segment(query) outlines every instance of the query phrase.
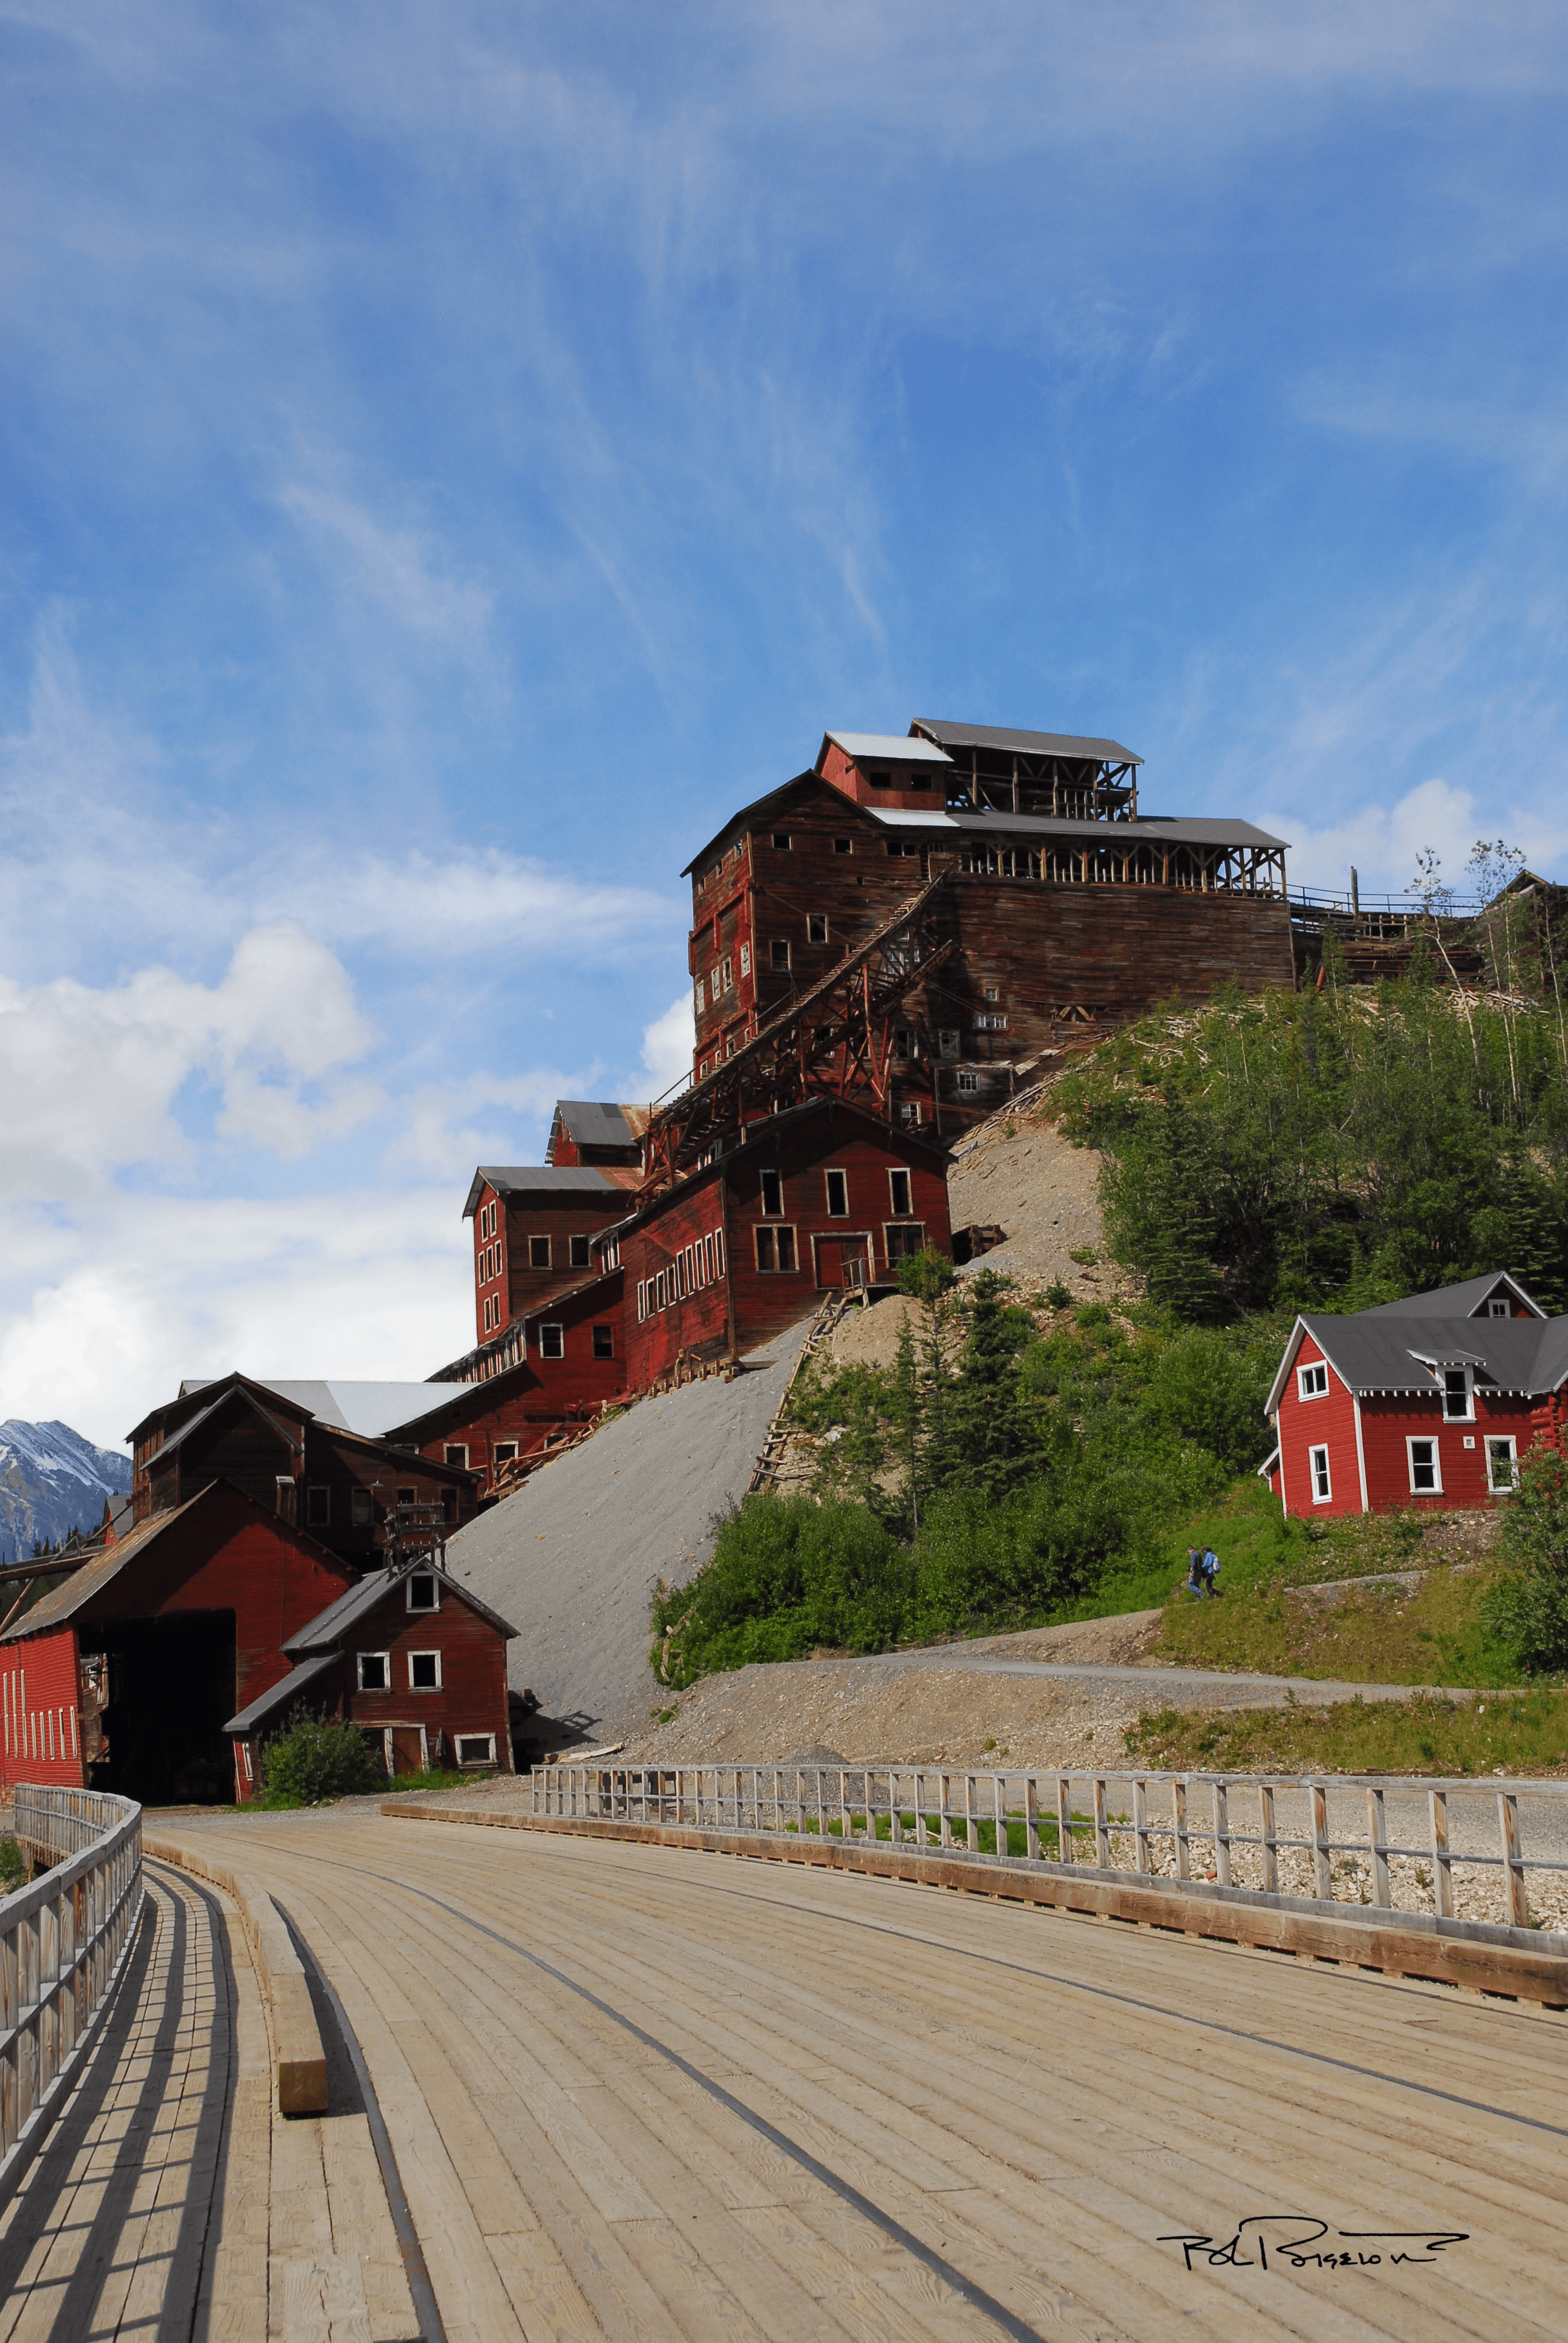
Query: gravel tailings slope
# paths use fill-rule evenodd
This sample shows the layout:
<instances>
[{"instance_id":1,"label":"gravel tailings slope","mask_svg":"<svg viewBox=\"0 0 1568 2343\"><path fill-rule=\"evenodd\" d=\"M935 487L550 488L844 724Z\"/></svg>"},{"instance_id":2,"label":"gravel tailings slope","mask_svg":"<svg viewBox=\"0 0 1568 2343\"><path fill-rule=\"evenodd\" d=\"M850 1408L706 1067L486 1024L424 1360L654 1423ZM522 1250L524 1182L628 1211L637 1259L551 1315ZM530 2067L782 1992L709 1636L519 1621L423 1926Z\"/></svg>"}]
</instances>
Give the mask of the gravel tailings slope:
<instances>
[{"instance_id":1,"label":"gravel tailings slope","mask_svg":"<svg viewBox=\"0 0 1568 2343\"><path fill-rule=\"evenodd\" d=\"M749 1358L732 1383L714 1379L639 1402L583 1444L537 1473L519 1491L457 1534L447 1546L447 1568L520 1631L509 1648L510 1685L534 1691L545 1715L592 1737L614 1738L623 1725L645 1724L661 1692L648 1664L649 1602L658 1578L684 1584L711 1551L711 1521L743 1494L809 1322L809 1318ZM571 1730L544 1735L545 1746L563 1745L574 1737Z\"/></svg>"}]
</instances>

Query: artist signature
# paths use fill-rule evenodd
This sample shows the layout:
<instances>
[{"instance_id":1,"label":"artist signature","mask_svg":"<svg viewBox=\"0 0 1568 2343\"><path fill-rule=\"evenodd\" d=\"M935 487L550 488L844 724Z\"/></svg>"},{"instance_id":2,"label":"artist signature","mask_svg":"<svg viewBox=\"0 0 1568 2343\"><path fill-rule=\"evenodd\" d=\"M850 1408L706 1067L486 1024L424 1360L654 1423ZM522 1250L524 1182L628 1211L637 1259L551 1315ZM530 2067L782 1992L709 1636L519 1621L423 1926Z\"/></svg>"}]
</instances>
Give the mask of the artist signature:
<instances>
[{"instance_id":1,"label":"artist signature","mask_svg":"<svg viewBox=\"0 0 1568 2343\"><path fill-rule=\"evenodd\" d=\"M1227 2240L1193 2233L1167 2234L1156 2241L1180 2245L1189 2271L1197 2264L1208 2268L1270 2268L1271 2251L1276 2265L1297 2270L1408 2266L1434 2263L1445 2247L1465 2242L1469 2233L1444 2231L1435 2227L1411 2232L1352 2232L1335 2230L1316 2217L1292 2214L1246 2216Z\"/></svg>"}]
</instances>

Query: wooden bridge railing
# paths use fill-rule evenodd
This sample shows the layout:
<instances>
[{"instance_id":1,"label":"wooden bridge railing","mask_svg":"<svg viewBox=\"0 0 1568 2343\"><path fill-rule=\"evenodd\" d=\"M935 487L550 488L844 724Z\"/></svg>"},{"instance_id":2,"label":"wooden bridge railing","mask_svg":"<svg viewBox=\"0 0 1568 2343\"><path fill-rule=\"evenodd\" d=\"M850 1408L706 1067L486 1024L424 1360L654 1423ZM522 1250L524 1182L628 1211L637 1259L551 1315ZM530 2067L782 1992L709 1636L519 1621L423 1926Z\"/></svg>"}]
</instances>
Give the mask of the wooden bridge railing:
<instances>
[{"instance_id":1,"label":"wooden bridge railing","mask_svg":"<svg viewBox=\"0 0 1568 2343\"><path fill-rule=\"evenodd\" d=\"M8 2200L75 2075L110 2001L128 1952L143 1900L141 1807L133 1801L105 1793L22 1784L15 1792L14 1835L35 1865L50 1865L43 1875L0 1899L0 2206Z\"/></svg>"},{"instance_id":2,"label":"wooden bridge railing","mask_svg":"<svg viewBox=\"0 0 1568 2343\"><path fill-rule=\"evenodd\" d=\"M977 1855L1005 1864L1084 1865L1102 1873L1213 1882L1229 1890L1351 1902L1387 1909L1399 1908L1533 1927L1526 1874L1550 1878L1556 1926L1568 1929L1568 1783L1479 1782L1470 1779L1000 1771L880 1765L573 1765L568 1760L533 1774L532 1812L543 1817L620 1820L743 1834L783 1831ZM1389 1839L1390 1801L1403 1825L1422 1817L1419 1845ZM1532 1810L1533 1851L1526 1854L1520 1802Z\"/></svg>"}]
</instances>

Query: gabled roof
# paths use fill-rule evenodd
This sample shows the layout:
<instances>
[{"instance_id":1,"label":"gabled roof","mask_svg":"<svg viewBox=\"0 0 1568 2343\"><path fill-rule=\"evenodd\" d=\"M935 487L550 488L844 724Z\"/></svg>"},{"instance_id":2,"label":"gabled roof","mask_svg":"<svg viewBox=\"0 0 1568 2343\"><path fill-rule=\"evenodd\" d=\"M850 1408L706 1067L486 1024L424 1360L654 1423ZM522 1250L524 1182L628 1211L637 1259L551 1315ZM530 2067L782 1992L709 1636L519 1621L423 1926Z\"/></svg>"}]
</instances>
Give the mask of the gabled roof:
<instances>
[{"instance_id":1,"label":"gabled roof","mask_svg":"<svg viewBox=\"0 0 1568 2343\"><path fill-rule=\"evenodd\" d=\"M788 799L809 786L813 790L822 792L847 807L851 804L812 769L801 773L739 809L693 857L680 875L687 876L701 863L721 841L770 809L779 806Z\"/></svg>"},{"instance_id":2,"label":"gabled roof","mask_svg":"<svg viewBox=\"0 0 1568 2343\"><path fill-rule=\"evenodd\" d=\"M266 1381L263 1387L304 1410L318 1423L371 1439L384 1438L387 1433L437 1408L446 1400L467 1389L460 1384L441 1385L425 1382L364 1382L337 1380ZM193 1379L182 1390L194 1393L211 1386Z\"/></svg>"},{"instance_id":3,"label":"gabled roof","mask_svg":"<svg viewBox=\"0 0 1568 2343\"><path fill-rule=\"evenodd\" d=\"M231 1398L239 1398L273 1430L290 1451L297 1451L300 1445L292 1429L277 1418L264 1403L270 1387L259 1386L237 1373L211 1384L186 1384L181 1393L212 1387L216 1397L169 1434L147 1461L149 1471L156 1470L201 1426L215 1415Z\"/></svg>"},{"instance_id":4,"label":"gabled roof","mask_svg":"<svg viewBox=\"0 0 1568 2343\"><path fill-rule=\"evenodd\" d=\"M570 1141L578 1145L638 1146L648 1121L650 1107L621 1102L588 1101L558 1100L553 1118Z\"/></svg>"},{"instance_id":5,"label":"gabled roof","mask_svg":"<svg viewBox=\"0 0 1568 2343\"><path fill-rule=\"evenodd\" d=\"M940 719L916 719L910 727L944 749L977 747L1040 757L1054 757L1110 763L1141 765L1143 759L1114 740L969 725Z\"/></svg>"},{"instance_id":6,"label":"gabled roof","mask_svg":"<svg viewBox=\"0 0 1568 2343\"><path fill-rule=\"evenodd\" d=\"M1406 1297L1356 1314L1369 1318L1417 1316L1455 1319L1483 1314L1490 1300L1506 1295L1518 1301L1536 1318L1544 1319L1547 1314L1511 1273L1497 1272Z\"/></svg>"},{"instance_id":7,"label":"gabled roof","mask_svg":"<svg viewBox=\"0 0 1568 2343\"><path fill-rule=\"evenodd\" d=\"M0 1640L10 1644L66 1623L157 1543L158 1538L221 1494L266 1521L273 1522L291 1539L341 1574L345 1564L307 1532L282 1522L231 1483L215 1479L178 1506L154 1514L135 1526L32 1607Z\"/></svg>"},{"instance_id":8,"label":"gabled roof","mask_svg":"<svg viewBox=\"0 0 1568 2343\"><path fill-rule=\"evenodd\" d=\"M469 1219L477 1210L483 1189L487 1185L499 1196L536 1196L557 1201L574 1192L590 1195L624 1193L624 1183L609 1170L595 1166L481 1166L477 1168L462 1216Z\"/></svg>"},{"instance_id":9,"label":"gabled roof","mask_svg":"<svg viewBox=\"0 0 1568 2343\"><path fill-rule=\"evenodd\" d=\"M1380 1394L1440 1397L1442 1368L1469 1366L1482 1393L1533 1398L1552 1393L1568 1381L1568 1314L1554 1318L1493 1319L1462 1315L1443 1319L1426 1312L1402 1312L1386 1306L1348 1315L1303 1315L1297 1320L1265 1407L1268 1413L1276 1409L1304 1336L1309 1334L1343 1383L1358 1398Z\"/></svg>"},{"instance_id":10,"label":"gabled roof","mask_svg":"<svg viewBox=\"0 0 1568 2343\"><path fill-rule=\"evenodd\" d=\"M519 1632L488 1606L471 1590L425 1561L372 1573L285 1641L280 1648L289 1656L337 1652L354 1627L412 1574L434 1575L437 1580L442 1600L457 1599L511 1640Z\"/></svg>"},{"instance_id":11,"label":"gabled roof","mask_svg":"<svg viewBox=\"0 0 1568 2343\"><path fill-rule=\"evenodd\" d=\"M829 742L835 743L853 762L879 759L889 761L932 763L950 767L953 761L937 742L911 736L869 734L830 729L825 733L818 761L819 771Z\"/></svg>"}]
</instances>

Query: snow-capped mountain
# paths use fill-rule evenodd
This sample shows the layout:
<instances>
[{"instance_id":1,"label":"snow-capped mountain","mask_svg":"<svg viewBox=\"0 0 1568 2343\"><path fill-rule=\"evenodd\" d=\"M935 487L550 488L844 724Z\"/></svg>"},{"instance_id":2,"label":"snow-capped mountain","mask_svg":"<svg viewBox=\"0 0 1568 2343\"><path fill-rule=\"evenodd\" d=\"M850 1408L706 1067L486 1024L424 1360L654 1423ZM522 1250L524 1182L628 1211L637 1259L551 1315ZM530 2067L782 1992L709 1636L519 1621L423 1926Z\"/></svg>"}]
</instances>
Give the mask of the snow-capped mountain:
<instances>
[{"instance_id":1,"label":"snow-capped mountain","mask_svg":"<svg viewBox=\"0 0 1568 2343\"><path fill-rule=\"evenodd\" d=\"M0 1563L25 1559L34 1544L42 1539L58 1542L75 1527L91 1534L101 1519L106 1496L128 1492L132 1477L131 1460L123 1453L95 1446L62 1422L34 1423L12 1420L0 1423Z\"/></svg>"}]
</instances>

